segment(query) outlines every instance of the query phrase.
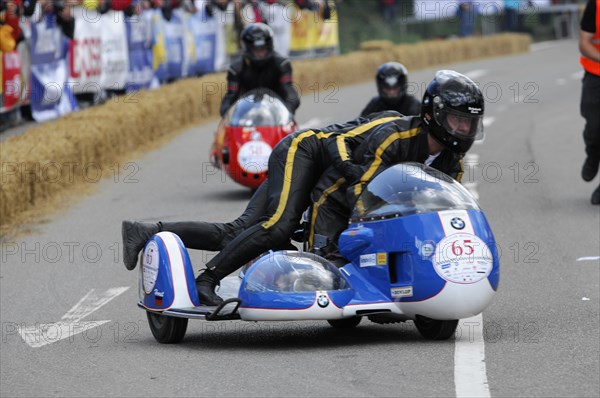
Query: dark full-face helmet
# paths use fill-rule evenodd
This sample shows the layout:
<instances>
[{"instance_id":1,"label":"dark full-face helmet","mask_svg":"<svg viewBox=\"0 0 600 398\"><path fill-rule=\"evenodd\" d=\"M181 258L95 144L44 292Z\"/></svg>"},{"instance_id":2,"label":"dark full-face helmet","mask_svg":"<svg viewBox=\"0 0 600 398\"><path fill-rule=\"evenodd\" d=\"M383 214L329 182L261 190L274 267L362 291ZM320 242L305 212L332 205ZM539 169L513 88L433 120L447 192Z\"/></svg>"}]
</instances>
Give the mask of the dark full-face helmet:
<instances>
[{"instance_id":1,"label":"dark full-face helmet","mask_svg":"<svg viewBox=\"0 0 600 398\"><path fill-rule=\"evenodd\" d=\"M379 96L387 105L396 105L402 100L407 90L407 85L408 73L406 68L402 64L395 62L389 62L381 65L376 74L376 83Z\"/></svg>"},{"instance_id":2,"label":"dark full-face helmet","mask_svg":"<svg viewBox=\"0 0 600 398\"><path fill-rule=\"evenodd\" d=\"M451 70L439 70L429 84L423 97L422 104L421 118L434 138L447 148L458 154L465 154L476 140L483 138L484 99L481 91L473 81L466 76Z\"/></svg>"},{"instance_id":3,"label":"dark full-face helmet","mask_svg":"<svg viewBox=\"0 0 600 398\"><path fill-rule=\"evenodd\" d=\"M254 23L247 26L242 32L240 38L240 44L245 57L254 65L259 66L264 64L272 57L274 52L273 45L273 39L274 35L272 29L267 25L263 23Z\"/></svg>"}]
</instances>

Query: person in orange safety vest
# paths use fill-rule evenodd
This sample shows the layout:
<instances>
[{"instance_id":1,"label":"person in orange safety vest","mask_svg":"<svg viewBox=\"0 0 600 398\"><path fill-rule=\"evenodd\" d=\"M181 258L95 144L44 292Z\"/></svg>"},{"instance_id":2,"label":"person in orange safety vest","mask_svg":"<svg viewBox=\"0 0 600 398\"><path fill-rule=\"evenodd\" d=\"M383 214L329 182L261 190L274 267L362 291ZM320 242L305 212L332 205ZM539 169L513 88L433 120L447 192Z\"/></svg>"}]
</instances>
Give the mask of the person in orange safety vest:
<instances>
[{"instance_id":1,"label":"person in orange safety vest","mask_svg":"<svg viewBox=\"0 0 600 398\"><path fill-rule=\"evenodd\" d=\"M582 83L582 91L580 107L581 114L586 122L583 133L586 155L581 174L584 181L591 181L597 176L600 163L600 111L600 64L600 0L588 0L581 22L580 30L579 47L581 54L580 61L585 71ZM600 184L593 193L591 199L592 204L600 206Z\"/></svg>"}]
</instances>

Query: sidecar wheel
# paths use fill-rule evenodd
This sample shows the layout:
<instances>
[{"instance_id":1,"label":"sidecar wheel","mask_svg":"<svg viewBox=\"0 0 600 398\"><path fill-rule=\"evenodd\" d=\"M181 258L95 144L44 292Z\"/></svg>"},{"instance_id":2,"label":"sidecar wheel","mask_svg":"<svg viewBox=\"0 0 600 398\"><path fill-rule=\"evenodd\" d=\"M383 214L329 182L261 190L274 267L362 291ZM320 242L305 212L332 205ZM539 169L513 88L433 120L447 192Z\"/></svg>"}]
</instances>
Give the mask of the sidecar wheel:
<instances>
[{"instance_id":1,"label":"sidecar wheel","mask_svg":"<svg viewBox=\"0 0 600 398\"><path fill-rule=\"evenodd\" d=\"M340 329L348 329L356 327L361 321L363 317L352 317L350 318L346 318L333 320L329 320L327 321L333 328Z\"/></svg>"},{"instance_id":2,"label":"sidecar wheel","mask_svg":"<svg viewBox=\"0 0 600 398\"><path fill-rule=\"evenodd\" d=\"M181 342L186 332L188 322L188 318L178 318L161 315L147 311L147 315L149 326L153 335L158 342L165 344L173 344Z\"/></svg>"},{"instance_id":3,"label":"sidecar wheel","mask_svg":"<svg viewBox=\"0 0 600 398\"><path fill-rule=\"evenodd\" d=\"M417 315L414 322L418 330L424 338L431 340L446 340L453 336L458 325L458 320L436 320Z\"/></svg>"}]
</instances>

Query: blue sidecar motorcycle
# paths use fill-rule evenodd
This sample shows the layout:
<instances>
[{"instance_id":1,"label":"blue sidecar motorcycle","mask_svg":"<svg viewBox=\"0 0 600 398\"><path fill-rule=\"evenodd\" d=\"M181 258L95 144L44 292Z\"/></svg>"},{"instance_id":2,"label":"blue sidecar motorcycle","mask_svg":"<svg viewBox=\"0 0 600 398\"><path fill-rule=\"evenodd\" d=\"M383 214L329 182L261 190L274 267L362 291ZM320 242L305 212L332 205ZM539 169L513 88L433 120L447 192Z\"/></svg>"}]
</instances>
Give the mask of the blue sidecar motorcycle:
<instances>
[{"instance_id":1,"label":"blue sidecar motorcycle","mask_svg":"<svg viewBox=\"0 0 600 398\"><path fill-rule=\"evenodd\" d=\"M177 343L183 339L189 318L210 321L241 319L246 321L299 320L327 320L333 327L346 328L358 326L363 316L376 323L392 323L412 320L424 338L436 340L447 339L454 335L459 319L478 315L491 303L499 284L499 262L494 237L486 219L476 200L462 185L439 171L417 163L403 163L388 168L369 183L357 202L348 227L341 235L338 242L341 254L350 262L340 268L313 253L290 251L269 252L257 260L239 277L226 277L219 294L227 300L218 307L201 306L196 289L192 266L187 250L176 235L168 232L157 233L148 241L141 259L140 296L139 306L147 311L149 326L156 340L162 343Z\"/></svg>"}]
</instances>

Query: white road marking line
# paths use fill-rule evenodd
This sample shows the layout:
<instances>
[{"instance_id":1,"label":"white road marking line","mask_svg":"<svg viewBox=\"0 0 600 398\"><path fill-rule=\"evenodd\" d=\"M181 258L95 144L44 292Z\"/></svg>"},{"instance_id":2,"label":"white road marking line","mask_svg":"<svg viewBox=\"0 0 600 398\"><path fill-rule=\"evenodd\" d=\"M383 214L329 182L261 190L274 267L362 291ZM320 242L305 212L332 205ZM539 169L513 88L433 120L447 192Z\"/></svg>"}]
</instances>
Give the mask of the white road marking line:
<instances>
[{"instance_id":1,"label":"white road marking line","mask_svg":"<svg viewBox=\"0 0 600 398\"><path fill-rule=\"evenodd\" d=\"M73 341L74 336L78 334L92 329L110 321L111 320L100 320L102 321L79 322L59 322L47 324L37 324L33 327L29 327L24 329L20 329L19 332L23 340L32 348L39 348L48 344L54 343L68 338ZM94 338L96 337L96 333L94 333Z\"/></svg>"},{"instance_id":2,"label":"white road marking line","mask_svg":"<svg viewBox=\"0 0 600 398\"><path fill-rule=\"evenodd\" d=\"M489 74L489 70L487 69L477 69L465 73L463 74L474 80L475 80L488 74Z\"/></svg>"},{"instance_id":3,"label":"white road marking line","mask_svg":"<svg viewBox=\"0 0 600 398\"><path fill-rule=\"evenodd\" d=\"M129 287L110 288L105 292L98 294L95 293L95 289L91 289L84 297L61 318L62 321L67 322L77 322L87 316L94 312L122 293L129 289Z\"/></svg>"},{"instance_id":4,"label":"white road marking line","mask_svg":"<svg viewBox=\"0 0 600 398\"><path fill-rule=\"evenodd\" d=\"M461 331L455 342L454 369L455 392L457 398L470 397L475 397L486 398L490 397L485 360L485 345L483 335L483 323L482 314L462 320L458 323Z\"/></svg>"},{"instance_id":5,"label":"white road marking line","mask_svg":"<svg viewBox=\"0 0 600 398\"><path fill-rule=\"evenodd\" d=\"M478 163L480 157L478 154L474 153L467 153L464 158L464 163Z\"/></svg>"},{"instance_id":6,"label":"white road marking line","mask_svg":"<svg viewBox=\"0 0 600 398\"><path fill-rule=\"evenodd\" d=\"M505 112L508 108L509 107L505 104L499 104L496 109L496 112L499 113Z\"/></svg>"},{"instance_id":7,"label":"white road marking line","mask_svg":"<svg viewBox=\"0 0 600 398\"><path fill-rule=\"evenodd\" d=\"M318 118L312 118L307 121L301 124L299 124L298 129L301 130L310 128L325 127L326 123L331 119L329 118L324 119Z\"/></svg>"},{"instance_id":8,"label":"white road marking line","mask_svg":"<svg viewBox=\"0 0 600 398\"><path fill-rule=\"evenodd\" d=\"M535 43L530 45L530 49L532 52L536 52L542 50L544 50L558 46L557 42L551 41L547 41L545 42L541 42Z\"/></svg>"},{"instance_id":9,"label":"white road marking line","mask_svg":"<svg viewBox=\"0 0 600 398\"><path fill-rule=\"evenodd\" d=\"M492 116L488 116L483 118L483 124L484 128L486 128L490 126L496 121L496 117Z\"/></svg>"},{"instance_id":10,"label":"white road marking line","mask_svg":"<svg viewBox=\"0 0 600 398\"><path fill-rule=\"evenodd\" d=\"M95 294L95 289L91 289L84 297L63 316L59 322L44 324L37 324L33 327L19 328L19 332L22 338L27 344L33 348L37 348L68 338L72 341L73 337L78 334L102 325L111 321L108 320L81 322L82 319L94 312L122 293L129 289L129 287L119 287L110 289L99 294Z\"/></svg>"},{"instance_id":11,"label":"white road marking line","mask_svg":"<svg viewBox=\"0 0 600 398\"><path fill-rule=\"evenodd\" d=\"M582 79L584 74L584 71L582 70L575 72L570 75L571 79L578 80Z\"/></svg>"},{"instance_id":12,"label":"white road marking line","mask_svg":"<svg viewBox=\"0 0 600 398\"><path fill-rule=\"evenodd\" d=\"M470 397L476 397L487 398L491 396L489 391L485 360L485 345L483 337L483 323L482 314L462 320L459 324L462 332L455 342L454 369L455 391L457 398ZM480 157L477 153L466 153L464 160L465 165L473 164L473 170L479 161ZM479 195L477 191L477 181L463 183L464 187L468 189L475 198L479 200ZM488 127L494 123L496 119L495 117L486 117L483 122L484 127Z\"/></svg>"},{"instance_id":13,"label":"white road marking line","mask_svg":"<svg viewBox=\"0 0 600 398\"><path fill-rule=\"evenodd\" d=\"M593 261L600 260L600 256L586 256L588 257L583 257L577 258L576 262L577 261Z\"/></svg>"}]
</instances>

